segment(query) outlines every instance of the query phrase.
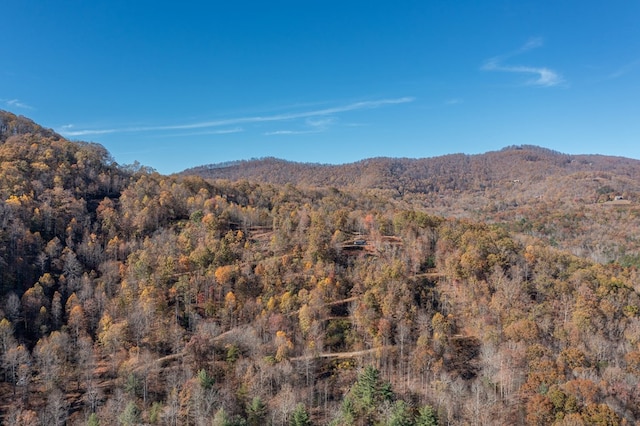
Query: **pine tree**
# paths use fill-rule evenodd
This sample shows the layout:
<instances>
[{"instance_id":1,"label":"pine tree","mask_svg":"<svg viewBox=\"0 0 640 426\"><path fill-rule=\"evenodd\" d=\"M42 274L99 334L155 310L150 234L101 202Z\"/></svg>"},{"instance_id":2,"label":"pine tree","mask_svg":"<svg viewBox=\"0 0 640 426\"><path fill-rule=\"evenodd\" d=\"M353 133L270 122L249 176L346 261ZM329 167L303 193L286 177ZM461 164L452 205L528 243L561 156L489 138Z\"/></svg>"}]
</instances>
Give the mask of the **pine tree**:
<instances>
[{"instance_id":1,"label":"pine tree","mask_svg":"<svg viewBox=\"0 0 640 426\"><path fill-rule=\"evenodd\" d=\"M266 407L264 403L259 396L255 396L247 408L247 422L249 426L259 426L263 424L266 416Z\"/></svg>"},{"instance_id":2,"label":"pine tree","mask_svg":"<svg viewBox=\"0 0 640 426\"><path fill-rule=\"evenodd\" d=\"M429 405L425 405L419 409L418 414L415 425L418 426L438 426L438 421L437 416L433 408Z\"/></svg>"},{"instance_id":3,"label":"pine tree","mask_svg":"<svg viewBox=\"0 0 640 426\"><path fill-rule=\"evenodd\" d=\"M298 403L293 413L290 423L291 426L311 426L312 424L310 420L309 416L303 403Z\"/></svg>"}]
</instances>

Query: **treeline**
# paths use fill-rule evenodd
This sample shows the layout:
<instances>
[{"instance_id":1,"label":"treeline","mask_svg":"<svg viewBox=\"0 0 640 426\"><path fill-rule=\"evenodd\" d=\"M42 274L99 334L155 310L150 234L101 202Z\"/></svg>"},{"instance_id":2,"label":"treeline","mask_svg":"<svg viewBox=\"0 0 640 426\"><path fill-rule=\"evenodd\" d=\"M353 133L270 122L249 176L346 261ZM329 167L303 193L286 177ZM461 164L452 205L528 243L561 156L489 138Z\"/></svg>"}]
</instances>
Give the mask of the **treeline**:
<instances>
[{"instance_id":1,"label":"treeline","mask_svg":"<svg viewBox=\"0 0 640 426\"><path fill-rule=\"evenodd\" d=\"M100 146L28 134L11 136L0 148L0 360L0 414L5 424L159 424L272 425L595 424L632 424L640 419L640 301L636 266L598 262L557 249L525 227L513 231L502 225L427 213L413 204L374 192L204 179L192 176L163 176L144 168L118 166Z\"/></svg>"},{"instance_id":2,"label":"treeline","mask_svg":"<svg viewBox=\"0 0 640 426\"><path fill-rule=\"evenodd\" d=\"M611 175L637 180L640 176L640 162L632 159L594 155L569 155L536 146L525 145L509 147L499 151L476 155L454 154L422 159L396 158L373 158L342 165L299 163L272 158L266 158L223 164L212 164L185 170L183 174L215 179L248 180L283 185L291 182L308 187L332 187L364 190L369 189L384 190L396 198L415 193L421 194L434 193L447 194L482 190L500 187L512 182L533 183L574 175L587 174L596 179Z\"/></svg>"},{"instance_id":3,"label":"treeline","mask_svg":"<svg viewBox=\"0 0 640 426\"><path fill-rule=\"evenodd\" d=\"M500 151L477 155L458 154L426 159L404 159L376 158L339 166L295 163L269 158L218 165L205 166L188 170L183 174L237 181L248 180L283 185L293 182L302 187L337 188L399 201L408 208L424 211L433 215L470 219L480 222L500 224L510 230L540 238L547 244L602 263L610 262L633 263L640 255L640 242L631 231L640 228L640 199L637 182L640 178L640 164L637 160L595 155L568 155L538 147L525 145L509 147ZM622 201L617 207L606 204L621 197Z\"/></svg>"}]
</instances>

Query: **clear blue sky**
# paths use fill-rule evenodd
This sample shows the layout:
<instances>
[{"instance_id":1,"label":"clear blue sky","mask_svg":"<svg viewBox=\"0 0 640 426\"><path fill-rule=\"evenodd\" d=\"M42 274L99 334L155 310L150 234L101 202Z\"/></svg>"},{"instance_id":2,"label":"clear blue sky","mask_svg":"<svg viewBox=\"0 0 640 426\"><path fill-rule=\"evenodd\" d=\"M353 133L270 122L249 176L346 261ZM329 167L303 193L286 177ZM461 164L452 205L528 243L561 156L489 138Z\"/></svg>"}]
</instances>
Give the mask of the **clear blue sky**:
<instances>
[{"instance_id":1,"label":"clear blue sky","mask_svg":"<svg viewBox=\"0 0 640 426\"><path fill-rule=\"evenodd\" d=\"M377 156L427 157L460 152L474 154L517 144L534 144L569 153L597 153L640 158L640 2L633 0L607 2L591 0L513 1L264 1L56 1L4 1L0 32L0 108L26 116L72 139L102 143L121 165L138 161L165 174L198 165L267 156L307 162L344 163Z\"/></svg>"}]
</instances>

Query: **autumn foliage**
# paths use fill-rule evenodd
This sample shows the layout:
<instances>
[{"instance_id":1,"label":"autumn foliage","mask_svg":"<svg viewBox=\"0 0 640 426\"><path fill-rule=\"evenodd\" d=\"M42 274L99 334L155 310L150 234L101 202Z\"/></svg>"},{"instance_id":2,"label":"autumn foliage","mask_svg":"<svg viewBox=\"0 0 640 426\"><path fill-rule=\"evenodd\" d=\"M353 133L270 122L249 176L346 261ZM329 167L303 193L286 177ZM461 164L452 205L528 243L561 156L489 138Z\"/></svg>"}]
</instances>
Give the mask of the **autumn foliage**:
<instances>
[{"instance_id":1,"label":"autumn foliage","mask_svg":"<svg viewBox=\"0 0 640 426\"><path fill-rule=\"evenodd\" d=\"M0 159L0 415L4 424L148 424L293 425L578 424L619 425L640 422L640 303L637 252L638 210L634 205L606 210L604 190L588 203L559 196L552 202L522 193L516 200L495 181L482 178L490 171L475 159L449 158L470 168L432 181L397 180L395 195L383 184L376 189L343 185L315 185L205 179L194 175L164 176L143 167L117 165L100 145L71 142L33 127L16 127L17 118L2 114ZM534 188L542 188L552 169L587 166L554 152L512 148L502 154L538 164L529 171L541 174ZM637 189L628 180L639 171L625 161L618 172L612 165L589 173L608 176L612 186L626 182L625 197L632 197ZM429 170L446 170L445 163L434 162ZM405 178L413 168L393 169ZM477 201L473 187L488 197Z\"/></svg>"}]
</instances>

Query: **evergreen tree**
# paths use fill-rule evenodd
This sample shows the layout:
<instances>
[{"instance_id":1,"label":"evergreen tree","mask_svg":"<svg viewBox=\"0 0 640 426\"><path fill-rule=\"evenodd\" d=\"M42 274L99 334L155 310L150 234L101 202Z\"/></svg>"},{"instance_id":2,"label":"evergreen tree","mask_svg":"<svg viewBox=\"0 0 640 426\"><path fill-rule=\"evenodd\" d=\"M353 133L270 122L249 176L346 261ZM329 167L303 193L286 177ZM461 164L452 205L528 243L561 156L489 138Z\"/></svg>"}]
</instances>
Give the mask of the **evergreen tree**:
<instances>
[{"instance_id":1,"label":"evergreen tree","mask_svg":"<svg viewBox=\"0 0 640 426\"><path fill-rule=\"evenodd\" d=\"M293 413L290 423L291 426L311 426L312 424L310 420L309 416L303 403L298 403Z\"/></svg>"},{"instance_id":2,"label":"evergreen tree","mask_svg":"<svg viewBox=\"0 0 640 426\"><path fill-rule=\"evenodd\" d=\"M258 426L262 425L265 419L266 415L266 407L264 403L259 396L257 396L252 399L246 410L247 414L247 422L249 426Z\"/></svg>"},{"instance_id":3,"label":"evergreen tree","mask_svg":"<svg viewBox=\"0 0 640 426\"><path fill-rule=\"evenodd\" d=\"M342 410L342 420L348 424L347 419L352 419L355 421L362 420L366 424L371 424L376 422L378 408L385 402L390 402L393 398L393 393L390 383L383 381L380 377L380 372L372 366L366 366L363 370L343 401Z\"/></svg>"},{"instance_id":4,"label":"evergreen tree","mask_svg":"<svg viewBox=\"0 0 640 426\"><path fill-rule=\"evenodd\" d=\"M397 400L394 404L392 410L391 415L388 422L388 426L414 426L413 417L411 413L410 408L407 403L402 400Z\"/></svg>"},{"instance_id":5,"label":"evergreen tree","mask_svg":"<svg viewBox=\"0 0 640 426\"><path fill-rule=\"evenodd\" d=\"M138 424L140 419L139 410L135 403L132 401L127 404L124 410L118 418L120 423L126 426Z\"/></svg>"},{"instance_id":6,"label":"evergreen tree","mask_svg":"<svg viewBox=\"0 0 640 426\"><path fill-rule=\"evenodd\" d=\"M437 416L432 406L426 405L419 409L418 414L415 425L418 426L438 426L438 421Z\"/></svg>"},{"instance_id":7,"label":"evergreen tree","mask_svg":"<svg viewBox=\"0 0 640 426\"><path fill-rule=\"evenodd\" d=\"M99 426L100 423L97 415L95 414L97 413L91 413L87 421L87 426Z\"/></svg>"}]
</instances>

